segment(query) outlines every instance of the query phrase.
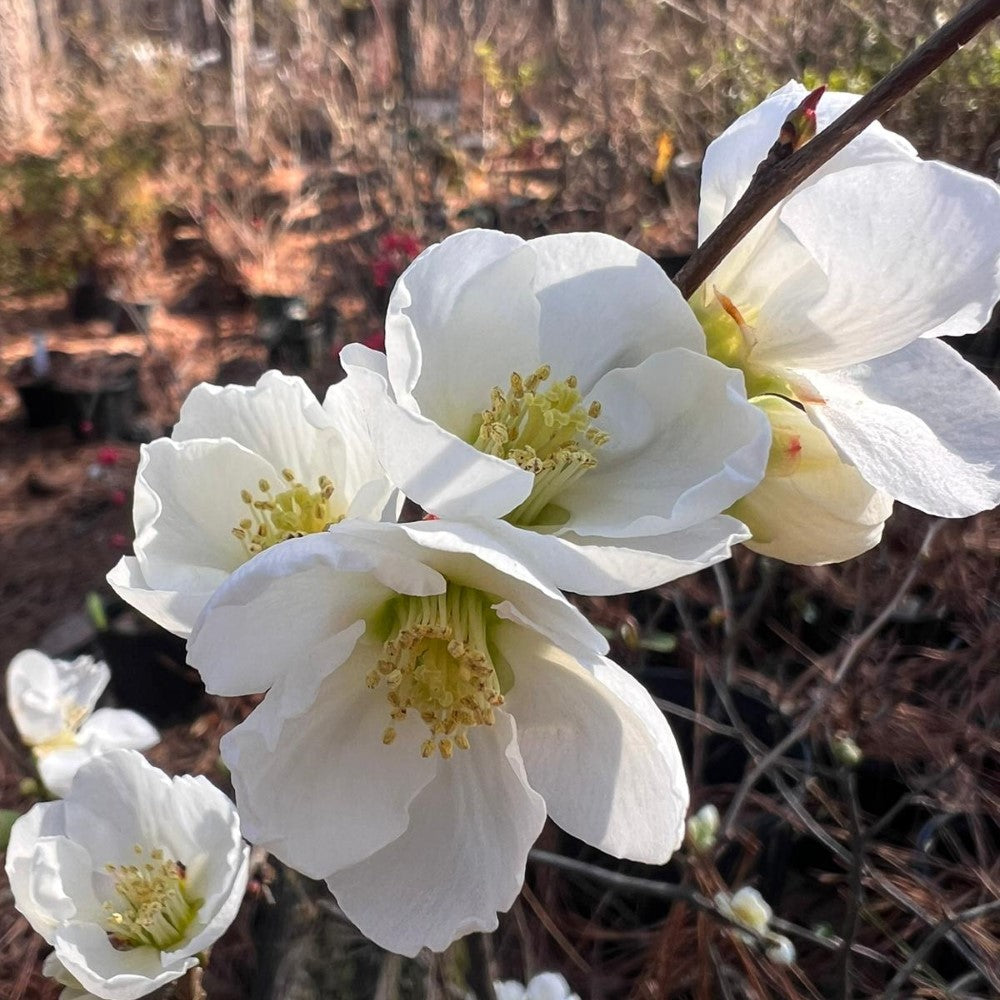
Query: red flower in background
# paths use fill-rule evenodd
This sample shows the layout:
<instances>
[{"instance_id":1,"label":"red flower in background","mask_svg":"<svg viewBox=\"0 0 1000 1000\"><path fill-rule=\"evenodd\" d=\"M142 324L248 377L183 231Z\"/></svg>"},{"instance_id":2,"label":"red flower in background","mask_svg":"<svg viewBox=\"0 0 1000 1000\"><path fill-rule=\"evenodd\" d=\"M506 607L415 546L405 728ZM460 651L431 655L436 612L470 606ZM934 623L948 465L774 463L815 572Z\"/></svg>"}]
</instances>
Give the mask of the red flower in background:
<instances>
[{"instance_id":1,"label":"red flower in background","mask_svg":"<svg viewBox=\"0 0 1000 1000\"><path fill-rule=\"evenodd\" d=\"M413 260L423 251L424 245L412 234L399 231L390 231L379 238L376 258L371 262L372 278L377 288L385 288L390 286Z\"/></svg>"}]
</instances>

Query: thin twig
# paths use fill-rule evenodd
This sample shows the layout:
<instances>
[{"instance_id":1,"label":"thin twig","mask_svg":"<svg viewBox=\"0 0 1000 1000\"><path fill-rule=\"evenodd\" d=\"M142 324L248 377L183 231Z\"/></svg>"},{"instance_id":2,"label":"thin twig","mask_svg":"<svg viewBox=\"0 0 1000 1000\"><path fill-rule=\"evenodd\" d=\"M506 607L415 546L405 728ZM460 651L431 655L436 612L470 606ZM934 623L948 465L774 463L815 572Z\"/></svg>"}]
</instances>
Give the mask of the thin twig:
<instances>
[{"instance_id":1,"label":"thin twig","mask_svg":"<svg viewBox=\"0 0 1000 1000\"><path fill-rule=\"evenodd\" d=\"M899 603L908 592L927 557L931 543L944 522L939 519L932 522L928 528L920 548L910 568L896 592L880 613L850 645L830 681L788 734L755 763L741 783L734 796L721 828L720 839L727 838L749 792L767 771L790 747L803 738L814 720L825 707L832 693L839 688L859 657L888 621Z\"/></svg>"},{"instance_id":2,"label":"thin twig","mask_svg":"<svg viewBox=\"0 0 1000 1000\"><path fill-rule=\"evenodd\" d=\"M883 994L883 1000L892 1000L899 995L900 990L926 957L937 942L944 937L948 937L953 930L962 924L1000 910L1000 899L995 899L960 912L938 923L921 943L912 953L890 982Z\"/></svg>"},{"instance_id":3,"label":"thin twig","mask_svg":"<svg viewBox=\"0 0 1000 1000\"><path fill-rule=\"evenodd\" d=\"M992 20L1000 15L1000 0L973 0L884 77L855 104L808 143L786 159L759 169L754 180L732 210L692 256L674 279L685 298L689 298L709 277L723 259L769 211L880 116L889 110Z\"/></svg>"}]
</instances>

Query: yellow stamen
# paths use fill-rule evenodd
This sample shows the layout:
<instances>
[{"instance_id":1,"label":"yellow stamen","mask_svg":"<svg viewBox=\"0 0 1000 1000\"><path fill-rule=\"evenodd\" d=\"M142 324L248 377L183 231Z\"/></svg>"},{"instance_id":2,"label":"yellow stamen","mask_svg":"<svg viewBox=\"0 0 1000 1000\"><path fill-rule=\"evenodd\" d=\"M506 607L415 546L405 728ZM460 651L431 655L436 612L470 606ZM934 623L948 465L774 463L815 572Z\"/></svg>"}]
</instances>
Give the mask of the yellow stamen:
<instances>
[{"instance_id":1,"label":"yellow stamen","mask_svg":"<svg viewBox=\"0 0 1000 1000\"><path fill-rule=\"evenodd\" d=\"M498 386L491 391L491 406L478 415L478 426L472 443L479 450L511 462L536 476L532 492L522 504L505 517L510 523L527 526L556 522L566 517L555 505L556 497L598 462L592 451L608 443L609 435L590 424L600 415L601 405L596 400L584 407L576 376L571 375L540 392L540 385L551 378L551 366L545 364L526 377L514 371L507 393Z\"/></svg>"},{"instance_id":2,"label":"yellow stamen","mask_svg":"<svg viewBox=\"0 0 1000 1000\"><path fill-rule=\"evenodd\" d=\"M242 517L231 532L241 543L248 557L288 539L322 531L342 520L345 514L333 501L335 487L327 476L319 476L317 490L313 491L299 481L292 469L281 470L282 478L289 488L272 496L269 480L259 479L258 486L265 498L256 500L249 490L242 489L240 495L243 503L248 507L252 517Z\"/></svg>"},{"instance_id":3,"label":"yellow stamen","mask_svg":"<svg viewBox=\"0 0 1000 1000\"><path fill-rule=\"evenodd\" d=\"M366 676L367 687L373 689L385 682L392 721L401 721L411 710L419 715L431 734L421 745L420 752L425 759L438 752L443 759L451 759L455 747L469 749L468 731L478 725L494 725L494 708L504 704L504 692L512 686L513 677L508 665L490 647L487 633L489 620L497 618L491 608L491 599L479 591L449 583L445 593L428 597L398 596L388 608L389 632L376 667ZM383 732L383 743L390 744L396 740L396 729L391 725Z\"/></svg>"},{"instance_id":4,"label":"yellow stamen","mask_svg":"<svg viewBox=\"0 0 1000 1000\"><path fill-rule=\"evenodd\" d=\"M127 865L106 865L105 870L113 879L117 899L105 902L106 928L113 945L120 950L149 946L162 951L172 948L182 940L203 901L190 896L186 880L186 867L178 861L168 858L162 848L150 851L149 862ZM141 858L144 852L141 845L135 845L134 852Z\"/></svg>"}]
</instances>

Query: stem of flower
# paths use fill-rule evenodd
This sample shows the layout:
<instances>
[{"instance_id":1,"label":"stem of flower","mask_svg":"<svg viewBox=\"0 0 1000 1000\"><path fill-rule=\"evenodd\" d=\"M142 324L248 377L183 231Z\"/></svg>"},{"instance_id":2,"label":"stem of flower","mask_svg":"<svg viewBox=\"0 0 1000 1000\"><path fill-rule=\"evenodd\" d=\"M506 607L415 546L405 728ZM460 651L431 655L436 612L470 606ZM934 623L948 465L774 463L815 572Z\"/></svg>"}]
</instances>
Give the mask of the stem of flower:
<instances>
[{"instance_id":1,"label":"stem of flower","mask_svg":"<svg viewBox=\"0 0 1000 1000\"><path fill-rule=\"evenodd\" d=\"M989 23L1000 15L1000 0L973 0L884 77L854 105L799 150L782 161L762 164L744 195L715 230L695 252L674 279L686 300L705 282L723 259L764 216L803 181L894 105Z\"/></svg>"}]
</instances>

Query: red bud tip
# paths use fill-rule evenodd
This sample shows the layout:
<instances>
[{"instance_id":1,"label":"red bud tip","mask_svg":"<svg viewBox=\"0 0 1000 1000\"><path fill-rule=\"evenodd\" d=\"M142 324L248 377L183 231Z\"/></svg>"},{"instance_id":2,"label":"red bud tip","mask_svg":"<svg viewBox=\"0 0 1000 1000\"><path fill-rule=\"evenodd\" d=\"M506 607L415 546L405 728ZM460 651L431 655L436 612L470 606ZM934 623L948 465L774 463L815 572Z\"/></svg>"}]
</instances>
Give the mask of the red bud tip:
<instances>
[{"instance_id":1,"label":"red bud tip","mask_svg":"<svg viewBox=\"0 0 1000 1000\"><path fill-rule=\"evenodd\" d=\"M812 91L800 104L800 109L814 115L820 99L826 90L826 85L821 85Z\"/></svg>"}]
</instances>

